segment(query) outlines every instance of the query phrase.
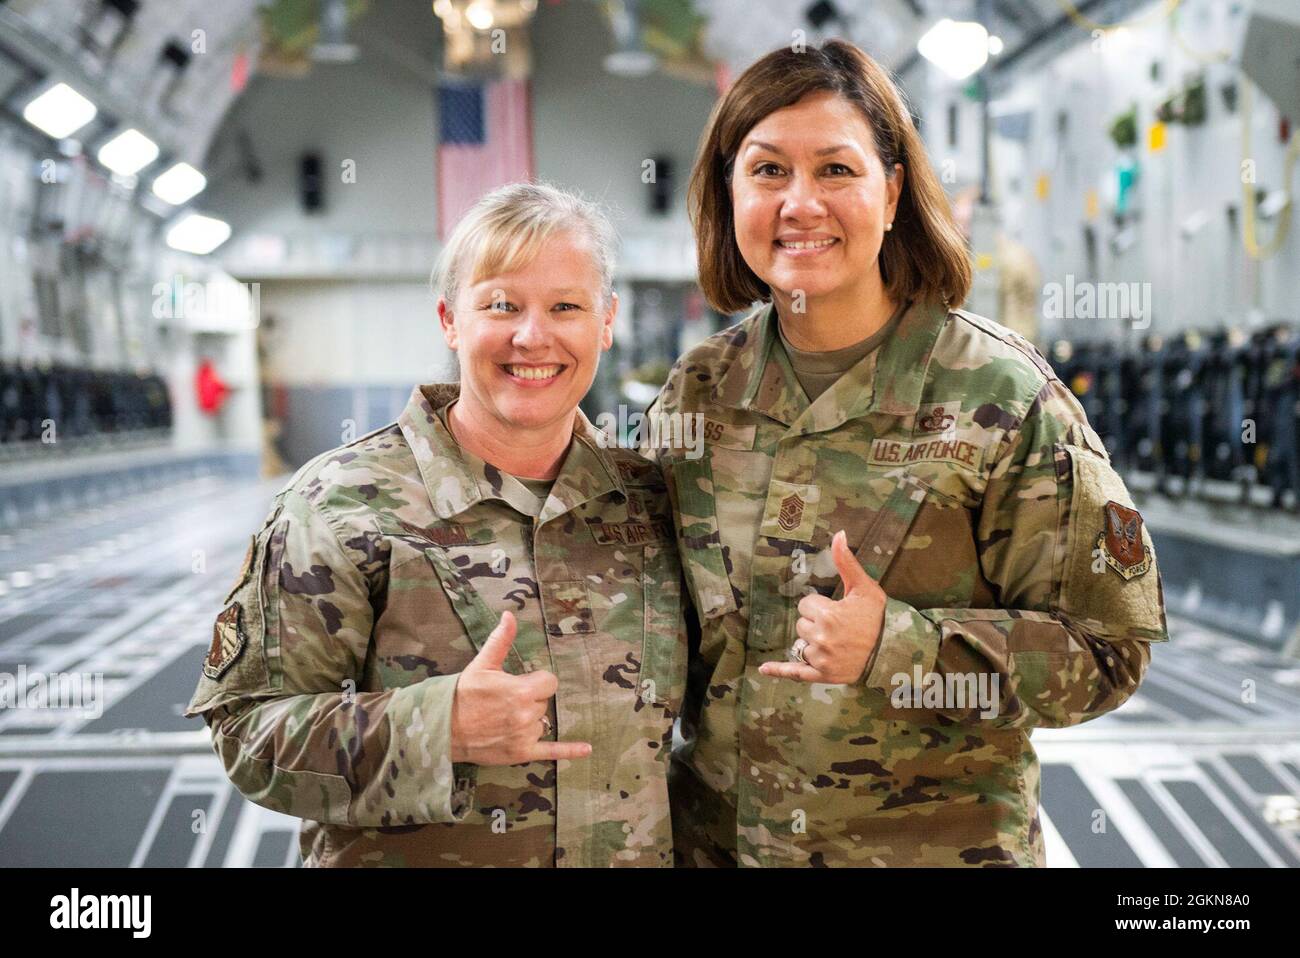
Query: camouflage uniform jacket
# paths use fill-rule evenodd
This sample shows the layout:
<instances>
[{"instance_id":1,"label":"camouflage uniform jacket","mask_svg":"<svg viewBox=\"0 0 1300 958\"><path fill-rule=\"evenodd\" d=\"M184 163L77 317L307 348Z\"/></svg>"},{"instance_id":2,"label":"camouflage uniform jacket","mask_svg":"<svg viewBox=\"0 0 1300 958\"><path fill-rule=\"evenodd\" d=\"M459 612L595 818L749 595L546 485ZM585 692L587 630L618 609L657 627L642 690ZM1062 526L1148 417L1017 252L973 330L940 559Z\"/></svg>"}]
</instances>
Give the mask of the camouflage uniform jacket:
<instances>
[{"instance_id":1,"label":"camouflage uniform jacket","mask_svg":"<svg viewBox=\"0 0 1300 958\"><path fill-rule=\"evenodd\" d=\"M668 480L689 592L701 624L681 722L686 744L676 753L670 782L680 863L748 865L1043 865L1038 766L1029 730L1074 725L1116 708L1136 690L1150 659L1149 643L1167 639L1162 591L1148 533L1080 406L1036 350L1018 335L977 315L913 304L891 337L809 405L776 338L774 312L766 306L680 358L646 418L675 413L702 416L703 455L694 459L674 447L653 450ZM828 545L840 528L865 569L889 595L881 638L858 685L807 684L762 676L760 662L783 659L795 636L798 600L811 589L836 599L843 593ZM993 710L974 705L979 681L991 694L997 681Z\"/></svg>"},{"instance_id":2,"label":"camouflage uniform jacket","mask_svg":"<svg viewBox=\"0 0 1300 958\"><path fill-rule=\"evenodd\" d=\"M673 861L666 784L672 727L685 686L686 636L681 607L680 573L662 478L636 451L603 448L598 434L579 411L568 454L540 515L523 484L460 449L437 413L459 394L457 385L418 386L398 422L313 459L278 494L214 629L213 641L187 715L203 714L228 775L243 795L257 804L304 819L299 843L307 865L666 865ZM519 628L505 671L551 670L558 678L550 738L591 742L588 759L492 767L450 762L450 720L456 680L508 608Z\"/></svg>"}]
</instances>

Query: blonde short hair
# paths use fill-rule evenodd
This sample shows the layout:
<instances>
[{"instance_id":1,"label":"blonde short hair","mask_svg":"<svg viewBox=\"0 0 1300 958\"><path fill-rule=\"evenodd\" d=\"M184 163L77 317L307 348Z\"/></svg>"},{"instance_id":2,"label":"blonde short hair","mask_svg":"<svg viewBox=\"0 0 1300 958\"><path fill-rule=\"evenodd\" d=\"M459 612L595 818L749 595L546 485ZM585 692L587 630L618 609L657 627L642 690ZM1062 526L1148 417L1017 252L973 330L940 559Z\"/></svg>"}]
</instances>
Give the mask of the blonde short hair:
<instances>
[{"instance_id":1,"label":"blonde short hair","mask_svg":"<svg viewBox=\"0 0 1300 958\"><path fill-rule=\"evenodd\" d=\"M431 276L431 289L452 307L461 288L495 274L514 270L530 262L549 238L559 231L574 230L586 236L600 279L603 304L608 305L612 292L617 236L609 217L600 206L576 193L544 183L514 183L494 189L476 202L457 224L442 250Z\"/></svg>"}]
</instances>

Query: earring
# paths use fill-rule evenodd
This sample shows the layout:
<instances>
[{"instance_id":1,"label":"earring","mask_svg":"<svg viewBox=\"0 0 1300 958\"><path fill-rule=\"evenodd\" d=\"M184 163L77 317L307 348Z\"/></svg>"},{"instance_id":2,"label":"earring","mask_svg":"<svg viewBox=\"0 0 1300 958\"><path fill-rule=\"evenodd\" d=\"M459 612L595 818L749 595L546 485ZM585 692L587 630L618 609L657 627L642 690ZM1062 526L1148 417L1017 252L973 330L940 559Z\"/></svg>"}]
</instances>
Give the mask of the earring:
<instances>
[{"instance_id":1,"label":"earring","mask_svg":"<svg viewBox=\"0 0 1300 958\"><path fill-rule=\"evenodd\" d=\"M892 230L892 226L893 226L892 222L888 223L887 223L885 227L885 231L889 231Z\"/></svg>"}]
</instances>

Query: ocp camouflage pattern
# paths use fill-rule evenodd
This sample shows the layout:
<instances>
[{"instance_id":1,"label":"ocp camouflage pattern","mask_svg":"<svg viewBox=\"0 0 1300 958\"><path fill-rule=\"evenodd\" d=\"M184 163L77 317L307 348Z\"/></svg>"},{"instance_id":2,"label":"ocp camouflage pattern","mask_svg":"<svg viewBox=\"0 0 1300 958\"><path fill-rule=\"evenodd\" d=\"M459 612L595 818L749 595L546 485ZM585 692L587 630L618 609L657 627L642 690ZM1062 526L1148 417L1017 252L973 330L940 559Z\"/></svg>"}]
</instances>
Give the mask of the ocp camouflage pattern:
<instances>
[{"instance_id":1,"label":"ocp camouflage pattern","mask_svg":"<svg viewBox=\"0 0 1300 958\"><path fill-rule=\"evenodd\" d=\"M1044 864L1037 758L1029 740L1032 728L1072 726L1117 708L1137 689L1150 659L1150 643L1167 639L1161 583L1148 532L1139 520L1127 527L1129 553L1150 561L1146 569L1110 554L1105 534L1107 512L1134 506L1077 401L1033 347L1019 335L971 313L912 304L891 337L810 405L777 342L773 309L767 305L683 355L648 413L704 416L705 454L693 460L679 450L642 448L660 463L668 480L689 593L702 625L681 721L685 744L675 755L670 786L680 864L758 866L999 866ZM840 528L863 566L889 595L881 639L858 685L806 684L760 675L761 662L784 659L793 640L798 600L810 589L838 599L841 587L828 545ZM990 716L972 703L890 697L932 673L944 681L981 677L1000 693Z\"/></svg>"},{"instance_id":2,"label":"ocp camouflage pattern","mask_svg":"<svg viewBox=\"0 0 1300 958\"><path fill-rule=\"evenodd\" d=\"M298 472L275 500L220 618L188 715L203 714L229 778L248 799L304 820L299 843L307 865L445 866L670 865L673 853L666 785L672 727L684 691L686 651L678 561L660 472L633 451L608 448L579 411L568 455L542 509L524 484L458 447L441 417L459 387L436 383L417 388L398 422L315 458ZM588 759L491 767L450 762L450 720L456 679L508 608L519 628L505 671L553 670L558 679L550 737L593 744Z\"/></svg>"}]
</instances>

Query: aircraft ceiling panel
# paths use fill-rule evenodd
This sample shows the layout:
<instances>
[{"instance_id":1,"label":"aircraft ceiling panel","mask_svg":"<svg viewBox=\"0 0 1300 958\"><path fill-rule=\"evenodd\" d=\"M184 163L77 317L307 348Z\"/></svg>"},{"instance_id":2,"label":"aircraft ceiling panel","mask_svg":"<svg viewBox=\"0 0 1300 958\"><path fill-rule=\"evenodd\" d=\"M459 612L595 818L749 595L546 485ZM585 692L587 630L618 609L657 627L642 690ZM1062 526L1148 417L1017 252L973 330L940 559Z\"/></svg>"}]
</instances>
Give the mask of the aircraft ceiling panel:
<instances>
[{"instance_id":1,"label":"aircraft ceiling panel","mask_svg":"<svg viewBox=\"0 0 1300 958\"><path fill-rule=\"evenodd\" d=\"M196 164L206 153L208 142L238 91L231 82L232 69L237 57L246 57L251 71L261 42L256 0L227 0L219 5L203 0L144 0L124 33L113 12L96 19L99 4L77 0L13 0L5 7L20 16L24 30L42 41L70 66L65 72L54 67L50 74L84 72L115 102L130 104L139 122L154 127L145 133L164 138L187 160ZM175 43L190 57L179 79L172 83L173 71L159 66L167 44ZM115 42L116 49L109 54L101 47ZM0 72L0 95L4 90L5 75ZM81 91L94 98L94 89Z\"/></svg>"}]
</instances>

